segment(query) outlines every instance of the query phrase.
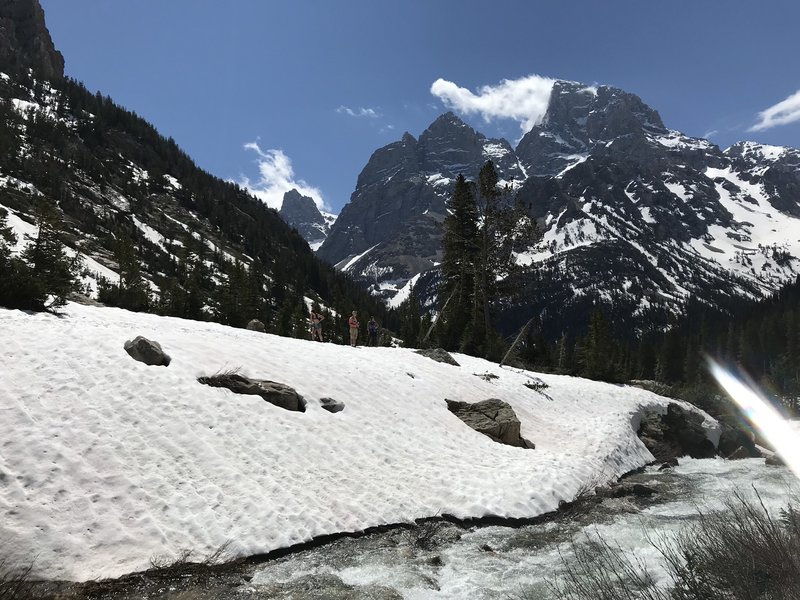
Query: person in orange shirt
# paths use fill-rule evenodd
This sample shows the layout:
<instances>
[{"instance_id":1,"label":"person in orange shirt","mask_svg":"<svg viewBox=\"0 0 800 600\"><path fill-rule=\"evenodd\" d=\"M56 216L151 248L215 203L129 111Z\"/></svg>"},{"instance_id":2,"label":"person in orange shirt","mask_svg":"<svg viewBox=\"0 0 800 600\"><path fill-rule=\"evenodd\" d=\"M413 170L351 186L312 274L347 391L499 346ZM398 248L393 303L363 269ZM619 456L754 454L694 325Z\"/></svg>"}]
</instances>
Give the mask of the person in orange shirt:
<instances>
[{"instance_id":1,"label":"person in orange shirt","mask_svg":"<svg viewBox=\"0 0 800 600\"><path fill-rule=\"evenodd\" d=\"M356 347L359 329L359 323L357 319L357 313L354 309L348 321L349 326L350 338L350 343L352 347Z\"/></svg>"}]
</instances>

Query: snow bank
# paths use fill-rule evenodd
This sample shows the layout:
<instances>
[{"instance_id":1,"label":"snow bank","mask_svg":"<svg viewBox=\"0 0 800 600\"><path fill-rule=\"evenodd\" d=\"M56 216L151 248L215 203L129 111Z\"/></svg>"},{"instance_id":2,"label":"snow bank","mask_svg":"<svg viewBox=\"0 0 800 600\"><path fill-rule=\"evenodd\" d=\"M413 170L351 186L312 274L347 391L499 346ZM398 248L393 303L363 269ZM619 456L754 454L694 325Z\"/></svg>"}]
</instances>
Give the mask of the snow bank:
<instances>
[{"instance_id":1,"label":"snow bank","mask_svg":"<svg viewBox=\"0 0 800 600\"><path fill-rule=\"evenodd\" d=\"M284 338L212 324L70 304L62 317L0 309L0 412L3 428L0 438L0 539L23 560L35 558L37 575L78 580L114 576L148 567L152 555L171 555L189 547L198 554L209 553L230 539L235 553L255 554L307 541L313 537L437 515L531 517L554 509L588 481L618 476L653 459L630 427L643 409L664 406L669 401L646 391L561 376L539 375L550 386L539 393L525 386L531 375L458 354L459 367L441 364L403 349L345 347ZM444 398L475 402L494 397L510 402L522 422L522 435L536 443L536 451L506 447L473 431L447 410ZM309 402L307 413L292 413L273 406L255 396L237 396L227 390L200 385L195 378L235 367L252 377L275 380L295 387ZM173 359L169 367L148 367L129 358L122 344L138 334L156 340ZM344 411L333 415L320 408L321 397L331 397L347 404ZM487 373L498 375L497 380L477 377Z\"/></svg>"}]
</instances>

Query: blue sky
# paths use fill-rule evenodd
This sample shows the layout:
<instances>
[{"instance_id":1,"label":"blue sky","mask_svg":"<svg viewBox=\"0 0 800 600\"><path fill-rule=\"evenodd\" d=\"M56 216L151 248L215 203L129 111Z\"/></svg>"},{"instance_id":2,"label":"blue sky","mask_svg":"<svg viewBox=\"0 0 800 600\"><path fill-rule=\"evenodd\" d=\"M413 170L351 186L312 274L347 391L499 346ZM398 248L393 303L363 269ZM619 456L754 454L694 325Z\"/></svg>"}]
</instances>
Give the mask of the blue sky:
<instances>
[{"instance_id":1,"label":"blue sky","mask_svg":"<svg viewBox=\"0 0 800 600\"><path fill-rule=\"evenodd\" d=\"M513 143L521 136L521 106L536 112L537 103L520 97L521 85L532 75L616 86L637 94L660 113L667 126L695 136L707 135L723 148L740 139L800 147L800 3L795 0L706 0L663 2L636 0L479 1L475 0L290 0L135 0L41 0L52 36L65 57L67 74L102 92L151 121L164 135L173 137L202 167L223 178L247 182L273 204L285 186L296 184L336 212L349 200L359 174L373 151L409 132L416 136L455 102L461 117L488 136L505 136ZM483 86L497 87L504 79L512 107L497 101L497 90L484 98L485 113L468 112L467 89L476 95ZM450 103L430 92L433 82L446 80ZM784 101L763 119L758 114ZM748 130L761 121L761 130Z\"/></svg>"}]
</instances>

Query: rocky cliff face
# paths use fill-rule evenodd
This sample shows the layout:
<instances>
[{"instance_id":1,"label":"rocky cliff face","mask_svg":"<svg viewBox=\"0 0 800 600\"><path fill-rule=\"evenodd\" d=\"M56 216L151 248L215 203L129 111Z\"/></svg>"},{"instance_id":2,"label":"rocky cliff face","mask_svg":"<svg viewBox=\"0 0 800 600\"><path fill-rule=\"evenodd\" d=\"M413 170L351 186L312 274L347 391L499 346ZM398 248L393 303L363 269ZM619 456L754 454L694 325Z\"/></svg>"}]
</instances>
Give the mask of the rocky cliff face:
<instances>
[{"instance_id":1,"label":"rocky cliff face","mask_svg":"<svg viewBox=\"0 0 800 600\"><path fill-rule=\"evenodd\" d=\"M521 304L504 306L503 321L509 331L535 314L545 313L554 336L576 324L581 327L596 304L611 306L615 321L640 329L665 326L691 297L724 306L730 299L756 296L775 290L800 272L800 151L744 142L723 152L707 140L689 137L666 127L657 112L633 94L611 87L556 81L545 117L513 149L503 140L488 140L449 113L439 118L417 140L410 135L376 152L362 173L352 198L323 248L323 257L350 271L374 291L389 297L413 279L421 296L434 297L444 208L455 173L474 179L483 160L494 159L502 178L518 182L517 198L537 221L543 234L541 241L516 257L525 272L520 282L525 292Z\"/></svg>"},{"instance_id":2,"label":"rocky cliff face","mask_svg":"<svg viewBox=\"0 0 800 600\"><path fill-rule=\"evenodd\" d=\"M324 213L319 210L311 197L301 195L297 190L293 189L285 193L279 214L284 221L296 230L309 244L313 250L317 250L325 240L336 217L328 213Z\"/></svg>"},{"instance_id":3,"label":"rocky cliff face","mask_svg":"<svg viewBox=\"0 0 800 600\"><path fill-rule=\"evenodd\" d=\"M46 79L56 79L64 76L64 60L62 54L56 50L44 20L44 12L38 0L0 0L0 70L14 72L24 69L33 69L37 75Z\"/></svg>"},{"instance_id":4,"label":"rocky cliff face","mask_svg":"<svg viewBox=\"0 0 800 600\"><path fill-rule=\"evenodd\" d=\"M516 152L528 175L556 175L564 169L583 160L602 145L623 136L635 136L640 143L646 133L667 133L658 113L647 106L636 96L615 88L587 86L572 82L557 81L553 87L547 112L540 125L536 126L520 140Z\"/></svg>"},{"instance_id":5,"label":"rocky cliff face","mask_svg":"<svg viewBox=\"0 0 800 600\"><path fill-rule=\"evenodd\" d=\"M319 251L321 257L331 262L371 287L372 291L388 299L416 275L435 267L441 260L441 225L446 214L445 203L451 192L456 176L461 174L474 179L486 160L494 160L500 175L505 181L522 180L523 171L510 146L505 140L488 139L467 125L452 113L446 113L434 121L417 139L407 133L398 141L376 151L358 178L356 189Z\"/></svg>"}]
</instances>

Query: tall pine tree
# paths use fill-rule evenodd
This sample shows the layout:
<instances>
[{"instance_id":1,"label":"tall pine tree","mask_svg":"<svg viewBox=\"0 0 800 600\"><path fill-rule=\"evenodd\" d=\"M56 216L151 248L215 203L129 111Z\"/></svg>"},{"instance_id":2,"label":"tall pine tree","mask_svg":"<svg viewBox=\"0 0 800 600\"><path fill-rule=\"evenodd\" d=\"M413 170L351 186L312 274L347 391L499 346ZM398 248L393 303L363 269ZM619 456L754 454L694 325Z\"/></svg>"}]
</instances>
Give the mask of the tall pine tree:
<instances>
[{"instance_id":1,"label":"tall pine tree","mask_svg":"<svg viewBox=\"0 0 800 600\"><path fill-rule=\"evenodd\" d=\"M478 236L477 209L472 187L460 174L456 180L453 193L448 202L449 213L444 222L442 276L438 294L440 315L438 325L438 338L441 346L448 350L456 350L460 348L466 332L472 318L474 299L475 275L478 245Z\"/></svg>"}]
</instances>

